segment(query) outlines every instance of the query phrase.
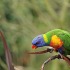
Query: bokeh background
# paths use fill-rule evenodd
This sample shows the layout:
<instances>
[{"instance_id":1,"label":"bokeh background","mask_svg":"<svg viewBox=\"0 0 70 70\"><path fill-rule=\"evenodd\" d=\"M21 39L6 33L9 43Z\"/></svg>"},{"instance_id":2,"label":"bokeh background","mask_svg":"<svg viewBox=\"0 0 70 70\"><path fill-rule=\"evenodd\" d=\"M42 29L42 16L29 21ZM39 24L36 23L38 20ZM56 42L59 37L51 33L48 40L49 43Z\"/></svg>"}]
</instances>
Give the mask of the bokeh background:
<instances>
[{"instance_id":1,"label":"bokeh background","mask_svg":"<svg viewBox=\"0 0 70 70\"><path fill-rule=\"evenodd\" d=\"M47 53L40 55L30 55L26 53L33 51L34 53L34 51L38 51L46 49L46 47L35 49L37 50L32 50L31 46L31 42L34 37L40 34L45 33L51 30L58 28L66 30L70 32L70 0L0 0L0 30L3 32L9 47L11 52L14 66L18 67L19 66L23 67L23 69L22 70L40 70L40 68L43 62L47 59L53 55L58 54L54 52L50 54L51 53ZM70 70L70 68L67 63L63 60L59 60L58 59L54 60L49 63L45 66L45 70ZM3 45L1 39L0 41L0 49L1 47L0 52L0 70L8 70L7 67L6 63L5 62L5 57ZM18 69L20 70L22 69Z\"/></svg>"}]
</instances>

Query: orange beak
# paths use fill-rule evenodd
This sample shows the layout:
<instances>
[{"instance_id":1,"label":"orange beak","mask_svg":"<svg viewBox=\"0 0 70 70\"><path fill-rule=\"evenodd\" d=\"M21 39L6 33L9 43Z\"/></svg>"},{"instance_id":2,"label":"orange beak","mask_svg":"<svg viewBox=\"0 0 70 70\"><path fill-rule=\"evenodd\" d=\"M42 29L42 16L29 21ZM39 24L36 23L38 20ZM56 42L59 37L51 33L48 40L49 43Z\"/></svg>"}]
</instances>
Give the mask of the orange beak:
<instances>
[{"instance_id":1,"label":"orange beak","mask_svg":"<svg viewBox=\"0 0 70 70\"><path fill-rule=\"evenodd\" d=\"M32 49L36 49L37 47L38 46L32 45Z\"/></svg>"}]
</instances>

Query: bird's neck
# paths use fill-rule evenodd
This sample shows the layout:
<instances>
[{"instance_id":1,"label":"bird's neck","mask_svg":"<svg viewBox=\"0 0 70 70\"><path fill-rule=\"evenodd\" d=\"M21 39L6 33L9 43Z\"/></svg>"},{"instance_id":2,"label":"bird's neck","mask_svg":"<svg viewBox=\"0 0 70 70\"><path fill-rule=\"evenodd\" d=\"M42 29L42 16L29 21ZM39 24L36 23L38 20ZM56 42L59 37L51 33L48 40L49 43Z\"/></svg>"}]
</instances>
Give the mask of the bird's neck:
<instances>
[{"instance_id":1,"label":"bird's neck","mask_svg":"<svg viewBox=\"0 0 70 70\"><path fill-rule=\"evenodd\" d=\"M45 42L44 46L49 46L48 42L48 38L46 34L43 34L44 44Z\"/></svg>"},{"instance_id":2,"label":"bird's neck","mask_svg":"<svg viewBox=\"0 0 70 70\"><path fill-rule=\"evenodd\" d=\"M49 42L48 41L48 39L46 35L47 34L43 34L43 38L45 43Z\"/></svg>"}]
</instances>

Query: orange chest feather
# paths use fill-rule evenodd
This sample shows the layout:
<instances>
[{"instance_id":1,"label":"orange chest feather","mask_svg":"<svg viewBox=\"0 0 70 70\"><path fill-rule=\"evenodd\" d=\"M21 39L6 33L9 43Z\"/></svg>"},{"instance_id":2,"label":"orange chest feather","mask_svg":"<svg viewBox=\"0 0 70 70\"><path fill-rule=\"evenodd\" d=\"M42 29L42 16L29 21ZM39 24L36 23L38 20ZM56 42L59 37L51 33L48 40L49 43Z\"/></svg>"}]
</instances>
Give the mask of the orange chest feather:
<instances>
[{"instance_id":1,"label":"orange chest feather","mask_svg":"<svg viewBox=\"0 0 70 70\"><path fill-rule=\"evenodd\" d=\"M60 48L61 46L62 48L63 42L60 38L55 35L53 35L51 39L50 46L56 49Z\"/></svg>"}]
</instances>

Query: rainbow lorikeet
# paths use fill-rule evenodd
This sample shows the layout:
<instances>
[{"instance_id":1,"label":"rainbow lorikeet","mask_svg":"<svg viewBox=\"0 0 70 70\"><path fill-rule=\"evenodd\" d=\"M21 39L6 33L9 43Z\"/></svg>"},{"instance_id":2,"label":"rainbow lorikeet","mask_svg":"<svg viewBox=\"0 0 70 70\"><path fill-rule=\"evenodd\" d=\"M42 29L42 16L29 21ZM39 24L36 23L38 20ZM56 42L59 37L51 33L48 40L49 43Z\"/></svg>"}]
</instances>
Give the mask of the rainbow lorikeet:
<instances>
[{"instance_id":1,"label":"rainbow lorikeet","mask_svg":"<svg viewBox=\"0 0 70 70\"><path fill-rule=\"evenodd\" d=\"M49 46L52 48L48 48L48 49L44 51L31 53L32 54L36 54L34 53L38 54L42 53L49 52L53 51L61 53L58 55L56 55L50 58L46 61L44 62L42 66L42 70L43 70L44 66L44 64L45 64L51 60L55 59L56 58L61 58L68 62L70 65L70 58L66 56L69 55L70 55L70 33L69 33L66 31L59 29L56 29L52 30L44 34L39 35L32 40L32 48L35 49L40 47Z\"/></svg>"}]
</instances>

